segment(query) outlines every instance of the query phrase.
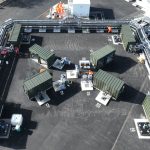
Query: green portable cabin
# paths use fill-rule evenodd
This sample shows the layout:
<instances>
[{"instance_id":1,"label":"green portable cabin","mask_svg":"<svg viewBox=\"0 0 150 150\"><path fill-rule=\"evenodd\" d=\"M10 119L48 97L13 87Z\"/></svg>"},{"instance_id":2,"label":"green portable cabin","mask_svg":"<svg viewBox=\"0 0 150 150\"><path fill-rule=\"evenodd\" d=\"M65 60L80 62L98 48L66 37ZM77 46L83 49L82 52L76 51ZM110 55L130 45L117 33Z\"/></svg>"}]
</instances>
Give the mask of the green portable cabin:
<instances>
[{"instance_id":1,"label":"green portable cabin","mask_svg":"<svg viewBox=\"0 0 150 150\"><path fill-rule=\"evenodd\" d=\"M98 67L96 68L100 68L104 66L112 61L115 54L115 50L116 52L115 48L110 45L107 45L98 50L91 53L90 56L90 62L93 64L91 65Z\"/></svg>"},{"instance_id":2,"label":"green portable cabin","mask_svg":"<svg viewBox=\"0 0 150 150\"><path fill-rule=\"evenodd\" d=\"M135 36L134 36L132 31L129 25L122 25L121 30L121 36L124 49L124 50L129 51L130 51L130 48L134 46L136 43Z\"/></svg>"},{"instance_id":3,"label":"green portable cabin","mask_svg":"<svg viewBox=\"0 0 150 150\"><path fill-rule=\"evenodd\" d=\"M144 100L143 103L143 105L142 105L146 116L149 121L150 121L150 95L147 95Z\"/></svg>"},{"instance_id":4,"label":"green portable cabin","mask_svg":"<svg viewBox=\"0 0 150 150\"><path fill-rule=\"evenodd\" d=\"M49 50L41 47L42 46L40 46L36 44L33 45L33 46L29 48L29 52L31 53L31 57L32 55L37 56L37 58L39 62L40 63L41 63L41 59L42 59L47 62L48 67L50 67L54 62L55 58L55 54Z\"/></svg>"},{"instance_id":5,"label":"green portable cabin","mask_svg":"<svg viewBox=\"0 0 150 150\"><path fill-rule=\"evenodd\" d=\"M21 28L21 24L14 24L14 25L10 33L10 35L8 41L14 44L18 42L20 35Z\"/></svg>"},{"instance_id":6,"label":"green portable cabin","mask_svg":"<svg viewBox=\"0 0 150 150\"><path fill-rule=\"evenodd\" d=\"M52 77L48 71L47 70L41 73L39 73L33 76L29 79L24 81L23 86L24 91L27 95L30 98L28 99L34 98L34 95L35 97L38 93L39 92L46 90L52 87Z\"/></svg>"},{"instance_id":7,"label":"green portable cabin","mask_svg":"<svg viewBox=\"0 0 150 150\"><path fill-rule=\"evenodd\" d=\"M123 90L124 88L124 83L125 85L124 81L123 81L108 73L100 69L99 70L98 72L94 74L93 83L93 85L96 89L101 90L105 92L107 92L115 99L117 99L119 95Z\"/></svg>"}]
</instances>

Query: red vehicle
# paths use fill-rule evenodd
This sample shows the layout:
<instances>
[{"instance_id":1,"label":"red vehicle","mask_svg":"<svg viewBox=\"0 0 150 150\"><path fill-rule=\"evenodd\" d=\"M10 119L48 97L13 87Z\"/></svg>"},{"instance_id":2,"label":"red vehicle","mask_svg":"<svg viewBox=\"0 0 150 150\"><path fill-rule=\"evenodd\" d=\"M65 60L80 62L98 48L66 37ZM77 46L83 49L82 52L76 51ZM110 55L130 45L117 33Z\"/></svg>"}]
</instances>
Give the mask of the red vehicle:
<instances>
[{"instance_id":1,"label":"red vehicle","mask_svg":"<svg viewBox=\"0 0 150 150\"><path fill-rule=\"evenodd\" d=\"M19 48L17 47L15 47L15 51L16 55L19 55Z\"/></svg>"},{"instance_id":2,"label":"red vehicle","mask_svg":"<svg viewBox=\"0 0 150 150\"><path fill-rule=\"evenodd\" d=\"M3 49L0 53L2 56L7 56L8 54L9 53L7 49Z\"/></svg>"}]
</instances>

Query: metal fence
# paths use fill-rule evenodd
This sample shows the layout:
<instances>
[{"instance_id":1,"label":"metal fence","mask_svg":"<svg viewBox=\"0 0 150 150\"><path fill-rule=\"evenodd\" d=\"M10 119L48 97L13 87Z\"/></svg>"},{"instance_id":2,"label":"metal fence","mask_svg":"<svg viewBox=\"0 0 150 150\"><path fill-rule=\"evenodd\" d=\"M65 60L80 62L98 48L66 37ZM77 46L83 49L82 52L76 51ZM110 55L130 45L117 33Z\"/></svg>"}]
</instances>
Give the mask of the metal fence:
<instances>
[{"instance_id":1,"label":"metal fence","mask_svg":"<svg viewBox=\"0 0 150 150\"><path fill-rule=\"evenodd\" d=\"M0 47L2 47L4 42L5 36L7 31L11 29L14 24L21 24L23 26L33 26L38 27L42 26L57 27L57 26L60 27L67 28L71 27L88 28L90 29L97 28L105 27L110 26L114 27L114 28L122 25L123 24L129 24L130 20L97 20L93 20L74 18L76 19L71 19L53 20L15 20L9 19L4 22L0 27Z\"/></svg>"},{"instance_id":2,"label":"metal fence","mask_svg":"<svg viewBox=\"0 0 150 150\"><path fill-rule=\"evenodd\" d=\"M146 35L144 30L142 26L141 26L135 21L131 21L130 24L131 27L135 30L139 37L142 44L143 44L143 48L145 48L143 50L146 57L146 59L148 63L149 67L150 65L150 42Z\"/></svg>"}]
</instances>

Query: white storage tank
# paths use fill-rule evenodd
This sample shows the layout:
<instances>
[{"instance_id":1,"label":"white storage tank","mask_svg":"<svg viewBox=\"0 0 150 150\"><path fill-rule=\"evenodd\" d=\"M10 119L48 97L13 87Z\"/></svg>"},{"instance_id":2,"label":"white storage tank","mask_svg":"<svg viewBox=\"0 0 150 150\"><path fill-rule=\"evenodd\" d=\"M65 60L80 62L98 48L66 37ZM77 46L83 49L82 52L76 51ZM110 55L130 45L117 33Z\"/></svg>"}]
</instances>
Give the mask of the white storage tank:
<instances>
[{"instance_id":1,"label":"white storage tank","mask_svg":"<svg viewBox=\"0 0 150 150\"><path fill-rule=\"evenodd\" d=\"M72 11L71 11L73 15L77 16L78 17L89 17L90 9L90 0L72 0Z\"/></svg>"}]
</instances>

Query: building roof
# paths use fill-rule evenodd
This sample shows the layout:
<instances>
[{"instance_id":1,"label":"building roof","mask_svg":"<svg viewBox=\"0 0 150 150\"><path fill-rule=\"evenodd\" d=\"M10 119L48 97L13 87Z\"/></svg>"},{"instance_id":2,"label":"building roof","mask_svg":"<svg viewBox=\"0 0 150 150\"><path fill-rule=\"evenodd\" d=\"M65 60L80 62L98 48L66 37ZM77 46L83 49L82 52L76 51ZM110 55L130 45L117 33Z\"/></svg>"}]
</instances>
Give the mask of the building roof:
<instances>
[{"instance_id":1,"label":"building roof","mask_svg":"<svg viewBox=\"0 0 150 150\"><path fill-rule=\"evenodd\" d=\"M107 45L98 50L91 53L90 56L90 61L94 64L96 65L98 60L102 59L103 58L111 53L115 52L115 48L110 45Z\"/></svg>"},{"instance_id":2,"label":"building roof","mask_svg":"<svg viewBox=\"0 0 150 150\"><path fill-rule=\"evenodd\" d=\"M33 76L29 79L25 81L24 82L24 87L25 91L29 91L33 89L38 86L39 86L47 81L50 81L48 80L52 79L52 77L48 71L44 71L44 72L37 74Z\"/></svg>"},{"instance_id":3,"label":"building roof","mask_svg":"<svg viewBox=\"0 0 150 150\"><path fill-rule=\"evenodd\" d=\"M99 70L94 76L94 83L93 81L94 86L100 90L104 91L104 92L108 91L110 95L116 99L117 99L118 96L124 84L125 84L124 81L123 81L108 73L100 69Z\"/></svg>"},{"instance_id":4,"label":"building roof","mask_svg":"<svg viewBox=\"0 0 150 150\"><path fill-rule=\"evenodd\" d=\"M8 41L13 42L17 42L18 40L18 39L20 32L21 28L21 24L15 24L13 27L9 37Z\"/></svg>"},{"instance_id":5,"label":"building roof","mask_svg":"<svg viewBox=\"0 0 150 150\"><path fill-rule=\"evenodd\" d=\"M54 55L54 53L47 49L45 49L40 46L36 44L33 45L33 46L29 48L29 50L31 53L36 54L41 58L46 61L52 56Z\"/></svg>"},{"instance_id":6,"label":"building roof","mask_svg":"<svg viewBox=\"0 0 150 150\"><path fill-rule=\"evenodd\" d=\"M147 119L149 119L150 122L150 95L147 95L144 100L143 103L143 108L145 112Z\"/></svg>"}]
</instances>

